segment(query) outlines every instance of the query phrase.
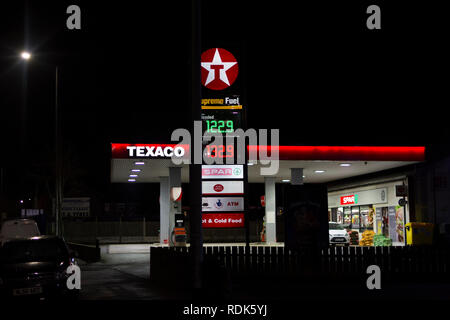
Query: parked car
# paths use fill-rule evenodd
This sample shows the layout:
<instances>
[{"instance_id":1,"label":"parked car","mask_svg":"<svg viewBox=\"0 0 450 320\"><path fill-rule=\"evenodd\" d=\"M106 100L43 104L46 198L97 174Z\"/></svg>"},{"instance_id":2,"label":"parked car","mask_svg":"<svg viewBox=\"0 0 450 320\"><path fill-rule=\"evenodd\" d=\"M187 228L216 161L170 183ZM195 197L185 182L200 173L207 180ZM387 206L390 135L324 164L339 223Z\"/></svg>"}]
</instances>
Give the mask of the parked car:
<instances>
[{"instance_id":1,"label":"parked car","mask_svg":"<svg viewBox=\"0 0 450 320\"><path fill-rule=\"evenodd\" d=\"M329 241L330 245L341 244L348 246L350 242L350 237L348 233L342 225L335 222L329 222Z\"/></svg>"},{"instance_id":2,"label":"parked car","mask_svg":"<svg viewBox=\"0 0 450 320\"><path fill-rule=\"evenodd\" d=\"M40 236L40 232L36 222L31 219L16 219L12 220L8 220L3 223L0 232L0 236L1 246L5 242L12 239L27 238L38 236Z\"/></svg>"},{"instance_id":3,"label":"parked car","mask_svg":"<svg viewBox=\"0 0 450 320\"><path fill-rule=\"evenodd\" d=\"M69 276L66 271L71 264L76 263L64 240L62 238L54 236L39 236L31 238L10 240L4 243L0 250L0 289L3 295L7 297L76 297L77 293L76 289L69 290L66 283Z\"/></svg>"}]
</instances>

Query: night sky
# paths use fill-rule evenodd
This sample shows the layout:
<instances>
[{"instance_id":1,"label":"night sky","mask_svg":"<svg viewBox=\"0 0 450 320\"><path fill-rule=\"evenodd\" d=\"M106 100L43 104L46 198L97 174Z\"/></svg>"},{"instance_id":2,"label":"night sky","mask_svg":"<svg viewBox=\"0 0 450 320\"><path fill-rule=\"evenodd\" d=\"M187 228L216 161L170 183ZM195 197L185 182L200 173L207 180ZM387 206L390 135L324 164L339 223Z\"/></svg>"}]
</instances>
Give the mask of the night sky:
<instances>
[{"instance_id":1,"label":"night sky","mask_svg":"<svg viewBox=\"0 0 450 320\"><path fill-rule=\"evenodd\" d=\"M297 145L446 145L450 140L448 120L444 113L449 104L448 92L449 56L446 11L435 1L420 2L402 1L389 2L337 1L301 3L290 1L259 2L229 1L204 1L202 9L202 48L223 47L234 53L238 60L240 73L234 87L245 97L249 128L281 128L281 143ZM3 1L0 19L0 95L2 164L10 178L12 171L22 172L20 159L39 172L50 170L53 157L54 111L54 72L58 64L64 147L69 158L84 170L83 176L92 188L105 188L109 183L110 142L169 142L172 129L190 127L190 57L191 15L190 1L150 1L146 7L142 1L129 1L118 4L108 1L42 1ZM381 6L382 14L382 30L366 30L367 6L375 3ZM80 5L82 30L67 30L66 25L66 8L72 4ZM34 54L28 63L19 60L19 54L25 48ZM24 155L20 156L21 138L25 146Z\"/></svg>"}]
</instances>

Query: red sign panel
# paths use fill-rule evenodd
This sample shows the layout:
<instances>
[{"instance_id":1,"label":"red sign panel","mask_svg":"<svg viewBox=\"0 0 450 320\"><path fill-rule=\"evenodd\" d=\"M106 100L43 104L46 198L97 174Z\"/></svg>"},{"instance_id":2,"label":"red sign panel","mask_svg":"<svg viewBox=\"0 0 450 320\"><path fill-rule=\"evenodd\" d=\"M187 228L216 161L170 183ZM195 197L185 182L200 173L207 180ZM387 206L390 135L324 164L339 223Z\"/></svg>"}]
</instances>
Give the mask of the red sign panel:
<instances>
[{"instance_id":1,"label":"red sign panel","mask_svg":"<svg viewBox=\"0 0 450 320\"><path fill-rule=\"evenodd\" d=\"M202 228L239 228L244 227L244 213L234 213L232 214L202 214Z\"/></svg>"},{"instance_id":2,"label":"red sign panel","mask_svg":"<svg viewBox=\"0 0 450 320\"><path fill-rule=\"evenodd\" d=\"M356 204L358 200L357 195L348 195L346 196L341 196L340 199L340 203L341 205L345 205Z\"/></svg>"}]
</instances>

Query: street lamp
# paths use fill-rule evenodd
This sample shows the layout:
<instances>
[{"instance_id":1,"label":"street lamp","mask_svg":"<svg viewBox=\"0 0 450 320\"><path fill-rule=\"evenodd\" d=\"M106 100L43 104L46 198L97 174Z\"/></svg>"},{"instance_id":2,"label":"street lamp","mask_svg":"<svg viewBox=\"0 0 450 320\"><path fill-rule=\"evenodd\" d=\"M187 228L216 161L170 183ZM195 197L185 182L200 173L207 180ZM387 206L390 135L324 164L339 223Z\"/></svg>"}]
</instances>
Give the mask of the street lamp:
<instances>
[{"instance_id":1,"label":"street lamp","mask_svg":"<svg viewBox=\"0 0 450 320\"><path fill-rule=\"evenodd\" d=\"M60 236L60 215L62 199L62 181L61 158L61 151L60 130L60 126L58 102L58 66L55 66L55 173L56 171L55 178L55 234ZM20 56L23 60L28 61L32 56L30 52L26 51L22 51Z\"/></svg>"},{"instance_id":2,"label":"street lamp","mask_svg":"<svg viewBox=\"0 0 450 320\"><path fill-rule=\"evenodd\" d=\"M31 57L31 53L27 52L28 51L24 51L22 52L21 53L21 58L24 60L29 60Z\"/></svg>"}]
</instances>

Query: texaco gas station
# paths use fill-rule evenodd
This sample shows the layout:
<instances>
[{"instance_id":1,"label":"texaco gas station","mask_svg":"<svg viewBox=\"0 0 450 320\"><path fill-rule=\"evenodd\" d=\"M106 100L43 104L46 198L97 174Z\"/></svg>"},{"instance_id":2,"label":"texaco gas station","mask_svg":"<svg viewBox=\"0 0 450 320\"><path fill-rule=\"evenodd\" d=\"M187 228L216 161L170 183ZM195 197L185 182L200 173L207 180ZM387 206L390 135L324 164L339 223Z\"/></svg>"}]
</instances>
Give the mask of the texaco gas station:
<instances>
[{"instance_id":1,"label":"texaco gas station","mask_svg":"<svg viewBox=\"0 0 450 320\"><path fill-rule=\"evenodd\" d=\"M379 173L380 178L376 181L369 181L328 190L328 199L329 215L340 208L344 210L367 205L386 206L396 204L400 198L392 191L396 184L408 185L408 177L401 174L394 176L390 175L383 180L383 172L390 172L394 169L417 164L425 160L425 147L387 146L383 147L363 146L279 146L279 171L274 175L261 175L261 168L266 166L256 159L249 158L247 165L249 186L256 183L264 184L265 198L266 242L273 243L277 241L276 228L276 184L329 184L375 173ZM176 214L181 212L182 197L174 194L174 190L179 190L182 183L189 185L189 164L174 164L171 157L187 158L189 147L172 144L139 144L111 143L111 183L158 183L160 187L160 244L173 244L169 237L176 224ZM212 166L203 166L203 175L211 175L211 180L203 176L203 196L214 196L214 201L237 200L236 196L243 196L243 190L238 183L229 184L239 178L240 172L232 170L244 165L215 165L214 170L210 170ZM230 207L215 208L204 197L203 212L216 214L212 222L203 221L203 228L243 228L243 221L239 219L230 219L230 217L243 217L244 209L241 203L232 201ZM403 223L409 222L409 211L406 205L404 214ZM359 194L359 200L352 202L347 199L354 194ZM236 223L219 223L225 218ZM333 203L344 198L348 203ZM380 221L375 220L375 226L381 226ZM376 200L372 198L381 194L381 198ZM247 150L251 150L255 146L248 146ZM329 221L337 218L329 216ZM220 183L213 179L221 178ZM214 220L219 221L215 225Z\"/></svg>"},{"instance_id":2,"label":"texaco gas station","mask_svg":"<svg viewBox=\"0 0 450 320\"><path fill-rule=\"evenodd\" d=\"M277 184L289 184L293 192L289 203L301 198L305 201L319 201L321 207L320 220L322 231L328 229L326 214L328 209L328 221L343 225L351 232L360 233L369 229L392 239L393 243L400 245L404 242L404 224L410 221L410 208L404 204L415 196L407 192L410 173L401 170L425 161L425 148L420 146L304 146L278 145L276 138L269 143L267 138L246 141L247 132L256 130L247 128L247 110L244 83L240 80L238 59L229 51L222 48L210 48L201 53L200 70L193 69L194 74L200 71L197 79L202 83L192 89L200 95L193 97L193 147L192 161L197 165L202 165L201 170L193 166L201 177L189 177L191 156L190 152L191 144L171 138L175 143L147 143L139 144L111 143L111 183L158 183L160 187L160 244L176 245L177 230L184 226L182 211L182 183L189 188L190 182L201 200L201 217L203 230L210 229L217 233L246 228L246 241L248 241L248 192L253 184L264 184L264 242L277 243ZM232 135L236 140L220 142L213 146L204 138L210 134L222 137ZM350 183L353 178L371 176L377 177ZM204 157L205 153L210 158L223 161L210 163ZM271 170L272 160L276 161L276 171ZM195 160L198 154L202 154L199 163ZM196 209L195 213L196 221L200 222ZM259 129L259 134L266 129ZM282 204L289 207L291 203Z\"/></svg>"}]
</instances>

